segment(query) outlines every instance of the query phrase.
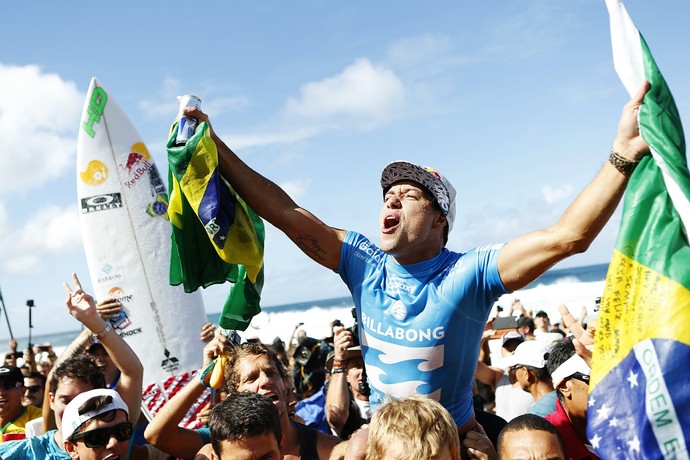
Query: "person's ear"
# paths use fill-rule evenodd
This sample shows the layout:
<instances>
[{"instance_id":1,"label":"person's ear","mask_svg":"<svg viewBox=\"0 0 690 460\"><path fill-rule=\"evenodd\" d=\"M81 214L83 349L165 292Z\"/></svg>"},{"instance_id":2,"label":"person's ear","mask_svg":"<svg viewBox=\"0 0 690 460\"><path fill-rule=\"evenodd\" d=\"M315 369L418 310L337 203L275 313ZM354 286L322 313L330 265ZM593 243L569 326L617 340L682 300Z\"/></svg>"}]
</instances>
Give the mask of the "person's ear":
<instances>
[{"instance_id":1,"label":"person's ear","mask_svg":"<svg viewBox=\"0 0 690 460\"><path fill-rule=\"evenodd\" d=\"M64 449L69 455L72 459L78 459L79 457L75 444L69 441L63 441L63 445Z\"/></svg>"},{"instance_id":2,"label":"person's ear","mask_svg":"<svg viewBox=\"0 0 690 460\"><path fill-rule=\"evenodd\" d=\"M571 379L567 378L569 379L565 379L559 384L557 388L563 395L566 399L570 398L572 394L571 387Z\"/></svg>"},{"instance_id":3,"label":"person's ear","mask_svg":"<svg viewBox=\"0 0 690 460\"><path fill-rule=\"evenodd\" d=\"M527 379L529 384L537 383L536 382L536 378L534 374L529 368L526 367L524 368L527 373Z\"/></svg>"},{"instance_id":4,"label":"person's ear","mask_svg":"<svg viewBox=\"0 0 690 460\"><path fill-rule=\"evenodd\" d=\"M443 227L447 224L447 220L443 213L439 211L437 219L435 220L435 224L440 225L438 226Z\"/></svg>"}]
</instances>

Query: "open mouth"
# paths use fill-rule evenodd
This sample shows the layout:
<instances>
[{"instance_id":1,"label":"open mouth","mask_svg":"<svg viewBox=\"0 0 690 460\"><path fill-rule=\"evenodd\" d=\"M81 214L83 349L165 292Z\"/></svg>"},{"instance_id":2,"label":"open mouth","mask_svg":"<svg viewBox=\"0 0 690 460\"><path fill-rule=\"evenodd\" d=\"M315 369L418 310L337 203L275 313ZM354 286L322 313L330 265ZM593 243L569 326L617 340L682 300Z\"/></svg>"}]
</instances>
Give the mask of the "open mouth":
<instances>
[{"instance_id":1,"label":"open mouth","mask_svg":"<svg viewBox=\"0 0 690 460\"><path fill-rule=\"evenodd\" d=\"M384 217L382 225L382 231L385 233L390 233L399 225L400 221L398 215L389 214Z\"/></svg>"},{"instance_id":2,"label":"open mouth","mask_svg":"<svg viewBox=\"0 0 690 460\"><path fill-rule=\"evenodd\" d=\"M273 404L278 404L280 401L280 399L278 395L274 393L265 393L262 395L270 399L275 403Z\"/></svg>"}]
</instances>

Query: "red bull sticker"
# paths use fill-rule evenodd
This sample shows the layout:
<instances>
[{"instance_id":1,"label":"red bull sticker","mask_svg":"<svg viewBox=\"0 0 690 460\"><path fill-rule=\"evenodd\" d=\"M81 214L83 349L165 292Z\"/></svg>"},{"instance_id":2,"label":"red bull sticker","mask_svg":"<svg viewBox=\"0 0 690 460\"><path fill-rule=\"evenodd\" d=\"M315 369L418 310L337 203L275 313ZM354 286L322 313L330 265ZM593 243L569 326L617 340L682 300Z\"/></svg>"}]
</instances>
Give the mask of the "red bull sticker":
<instances>
[{"instance_id":1,"label":"red bull sticker","mask_svg":"<svg viewBox=\"0 0 690 460\"><path fill-rule=\"evenodd\" d=\"M150 169L154 167L150 160L152 159L144 143L139 142L132 145L130 151L124 164L120 164L119 167L127 172L127 179L122 182L126 187L131 189L146 173Z\"/></svg>"}]
</instances>

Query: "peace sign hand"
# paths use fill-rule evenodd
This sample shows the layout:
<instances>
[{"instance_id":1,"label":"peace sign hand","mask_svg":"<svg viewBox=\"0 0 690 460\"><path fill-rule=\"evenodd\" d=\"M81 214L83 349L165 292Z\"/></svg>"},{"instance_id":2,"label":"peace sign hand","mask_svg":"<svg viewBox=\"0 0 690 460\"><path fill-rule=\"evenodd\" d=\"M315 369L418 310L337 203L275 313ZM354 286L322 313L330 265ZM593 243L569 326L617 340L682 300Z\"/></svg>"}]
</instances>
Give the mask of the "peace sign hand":
<instances>
[{"instance_id":1,"label":"peace sign hand","mask_svg":"<svg viewBox=\"0 0 690 460\"><path fill-rule=\"evenodd\" d=\"M91 295L84 292L77 276L74 272L72 276L75 287L73 291L66 281L63 285L67 294L66 305L70 314L88 328L93 331L98 331L102 330L101 325L105 323L100 317L97 310L95 301Z\"/></svg>"}]
</instances>

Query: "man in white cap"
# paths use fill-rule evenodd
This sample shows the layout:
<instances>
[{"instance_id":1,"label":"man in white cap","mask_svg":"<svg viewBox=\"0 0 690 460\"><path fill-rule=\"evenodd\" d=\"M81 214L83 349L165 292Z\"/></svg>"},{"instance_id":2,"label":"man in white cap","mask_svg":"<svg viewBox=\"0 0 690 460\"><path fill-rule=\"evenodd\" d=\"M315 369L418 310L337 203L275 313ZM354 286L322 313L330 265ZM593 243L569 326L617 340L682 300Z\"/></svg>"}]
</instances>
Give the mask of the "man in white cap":
<instances>
[{"instance_id":1,"label":"man in white cap","mask_svg":"<svg viewBox=\"0 0 690 460\"><path fill-rule=\"evenodd\" d=\"M589 381L591 370L589 366L576 352L572 339L567 338L555 343L551 349L547 364L553 380L553 385L557 392L556 411L544 417L558 429L565 441L569 458L584 459L597 459L587 435L587 417Z\"/></svg>"},{"instance_id":2,"label":"man in white cap","mask_svg":"<svg viewBox=\"0 0 690 460\"><path fill-rule=\"evenodd\" d=\"M514 330L505 333L501 339L502 345L500 351L500 355L490 366L481 361L477 361L476 374L477 380L491 386L495 393L495 414L508 422L514 418L525 413L534 402L533 398L529 393L525 393L517 382L514 370L511 366L513 364L512 357L516 350L525 340L519 332Z\"/></svg>"},{"instance_id":3,"label":"man in white cap","mask_svg":"<svg viewBox=\"0 0 690 460\"><path fill-rule=\"evenodd\" d=\"M383 202L379 219L380 248L361 234L329 226L295 203L285 191L246 165L207 125L208 116L196 108L185 108L184 115L198 119L200 123L196 134L200 137L209 136L214 143L222 175L255 212L285 233L306 254L320 264L338 273L351 291L357 311L362 351L371 390L370 401L374 409L391 397L397 398L417 393L438 399L452 415L462 434L475 426L472 391L480 341L491 307L499 296L526 286L559 261L586 250L615 211L634 167L649 149L637 130L636 114L648 88L646 84L624 108L609 160L554 225L519 237L507 243L479 247L460 254L444 247L454 223L456 192L448 180L437 170L404 161L393 162L384 168L380 182L383 189Z\"/></svg>"},{"instance_id":4,"label":"man in white cap","mask_svg":"<svg viewBox=\"0 0 690 460\"><path fill-rule=\"evenodd\" d=\"M549 350L545 344L537 340L529 340L518 345L511 359L511 371L522 390L532 395L534 402L526 412L544 417L555 411L556 393L553 386L551 376L546 366L549 354Z\"/></svg>"},{"instance_id":5,"label":"man in white cap","mask_svg":"<svg viewBox=\"0 0 690 460\"><path fill-rule=\"evenodd\" d=\"M129 411L127 406L116 391L107 389L95 389L79 394L65 408L62 418L62 430L64 450L75 460L86 460L106 458L128 458L129 442L132 432L132 424L128 418Z\"/></svg>"}]
</instances>

